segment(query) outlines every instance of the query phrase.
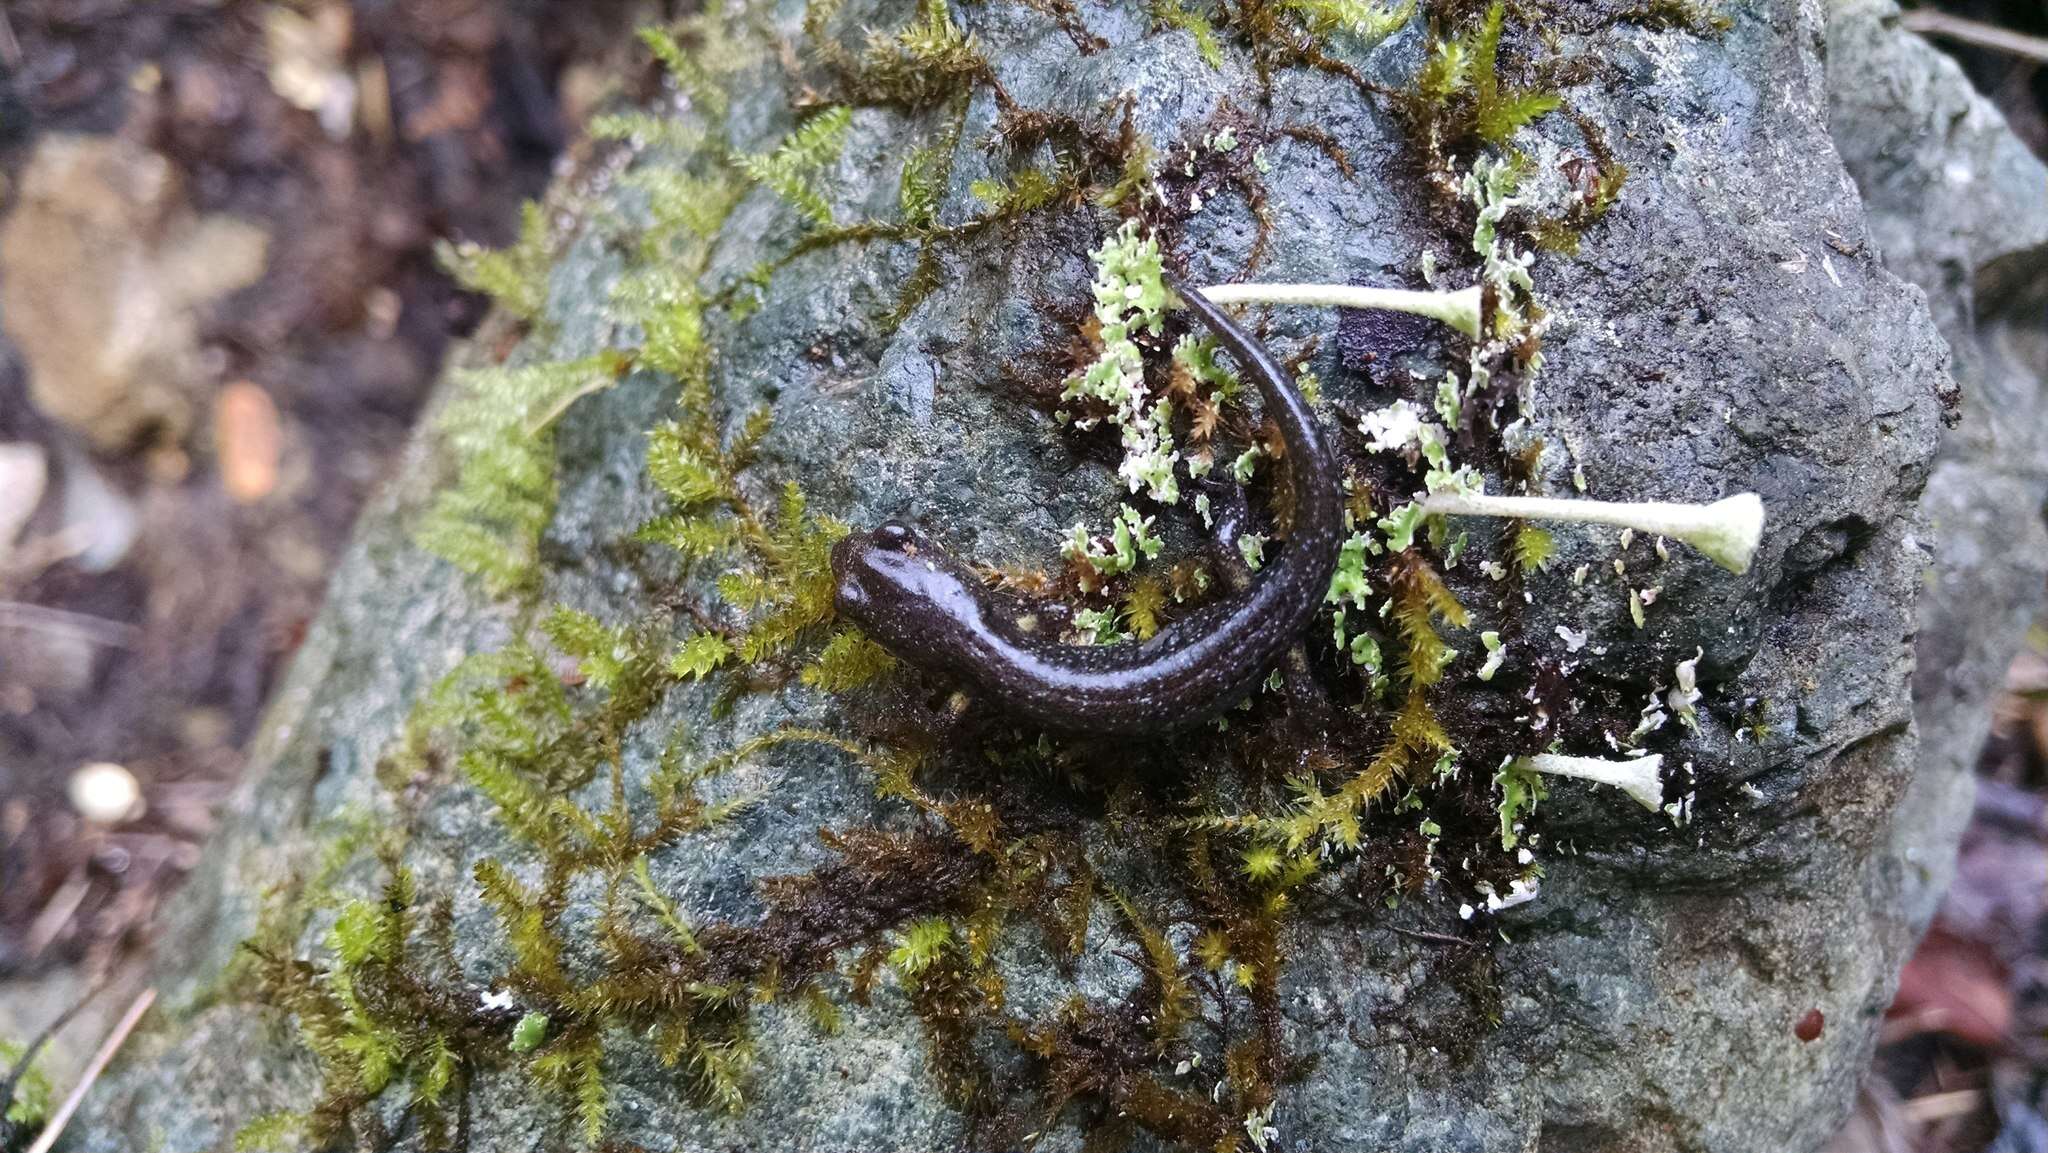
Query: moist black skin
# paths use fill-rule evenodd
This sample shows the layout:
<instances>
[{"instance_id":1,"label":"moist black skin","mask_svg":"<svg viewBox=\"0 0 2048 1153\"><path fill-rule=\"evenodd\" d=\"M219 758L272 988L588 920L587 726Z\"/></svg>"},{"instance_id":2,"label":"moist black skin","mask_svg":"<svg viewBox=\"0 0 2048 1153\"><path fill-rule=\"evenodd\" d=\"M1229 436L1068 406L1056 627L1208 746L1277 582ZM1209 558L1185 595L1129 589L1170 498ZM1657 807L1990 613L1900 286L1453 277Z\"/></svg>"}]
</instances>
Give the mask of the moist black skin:
<instances>
[{"instance_id":1,"label":"moist black skin","mask_svg":"<svg viewBox=\"0 0 2048 1153\"><path fill-rule=\"evenodd\" d=\"M893 522L839 541L832 554L838 612L903 660L965 681L999 706L1048 727L1073 732L1139 735L1172 731L1206 720L1244 700L1273 662L1297 642L1325 599L1345 534L1337 469L1304 399L1274 356L1213 304L1169 276L1166 284L1214 334L1261 391L1265 413L1284 438L1294 500L1292 534L1249 589L1200 607L1139 644L1073 646L1032 627L1029 606L987 594L979 580L908 526Z\"/></svg>"}]
</instances>

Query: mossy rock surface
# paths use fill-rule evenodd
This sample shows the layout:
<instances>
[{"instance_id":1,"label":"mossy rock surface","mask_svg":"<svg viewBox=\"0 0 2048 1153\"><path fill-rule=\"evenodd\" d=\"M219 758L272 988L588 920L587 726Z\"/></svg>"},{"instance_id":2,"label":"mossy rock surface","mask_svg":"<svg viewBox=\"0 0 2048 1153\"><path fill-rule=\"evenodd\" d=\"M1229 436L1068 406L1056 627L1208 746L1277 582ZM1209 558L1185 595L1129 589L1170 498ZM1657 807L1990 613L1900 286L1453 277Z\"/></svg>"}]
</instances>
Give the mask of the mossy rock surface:
<instances>
[{"instance_id":1,"label":"mossy rock surface","mask_svg":"<svg viewBox=\"0 0 2048 1153\"><path fill-rule=\"evenodd\" d=\"M421 912L390 964L430 987L367 1013L432 1004L455 1063L407 1053L390 1083L327 1116L337 1147L896 1150L1257 1148L1378 1151L1812 1150L1844 1115L1912 933L1921 862L1893 838L1894 809L1914 776L1913 637L1928 556L1915 510L1940 443L1948 357L1920 294L1885 269L1831 138L1817 5L1749 0L1721 32L1630 23L1601 3L1553 25L1554 45L1512 25L1503 65L1549 81L1630 174L1618 204L1533 273L1552 318L1526 428L1547 446L1529 471L1536 490L1621 500L1763 495L1770 517L1755 568L1737 577L1683 548L1560 526L1554 564L1501 582L1474 570L1505 544L1483 525L1448 582L1472 613L1437 711L1461 748L1527 741L1534 667L1569 673L1562 701L1633 710L1699 653L1698 727L1655 734L1685 825L1602 791L1560 783L1529 824L1545 874L1536 900L1468 921L1460 867L1390 902L1392 796L1368 811L1366 853L1338 854L1276 907L1240 871L1241 846L1199 818L1285 804L1287 775L1366 763L1377 748L1329 742L1307 763L1274 693L1224 732L1118 746L1041 744L974 706L954 724L941 686L905 671L837 696L791 676L831 633L820 626L759 667L664 679L577 778L528 784L602 816L617 785L640 801L680 730L707 756L802 726L875 750L907 731L936 742L910 790L877 788L877 763L816 740L762 745L703 786L757 802L647 852L648 877L701 942L632 954L643 991L673 977L674 1018L558 1007L620 975L617 931L663 933L618 860L563 866L462 771L459 740L407 748L408 718L463 659L533 637L551 605L686 636L691 605L718 618L718 572L633 539L672 503L647 477L648 431L677 411L677 378L635 361L647 338L615 288L643 268L648 192L628 174L703 163L660 148L598 150L550 206L558 248L515 364L624 353L617 385L574 402L547 436L558 494L536 554L538 586L497 597L416 542L453 466L431 430L365 524L266 726L250 784L163 937L164 1010L97 1094L72 1143L88 1150L221 1150L258 1117L335 1102L333 1067L273 995L282 970L330 974L351 899ZM1147 209L1175 263L1198 280L1264 279L1412 284L1425 251L1469 284L1471 215L1429 189L1429 167L1397 100L1430 50L1421 16L1374 48L1328 39L1329 69L1248 51L1243 25L1214 28L1221 64L1134 4L977 5L953 13L993 69L928 98L864 103L787 2L728 11L722 152L768 155L819 101L853 105L838 150L811 180L838 223L897 217L905 158L940 144L954 151L935 205L942 227L989 212L986 181L1064 163L1080 139L991 148L1007 106L1152 146L1168 210ZM976 561L1054 571L1068 525L1106 523L1126 493L1103 433L1080 434L1054 415L1089 303L1090 256L1118 215L1078 193L936 246L888 235L824 243L790 196L746 186L703 254L709 410L732 436L758 406L775 420L738 482L753 508L797 481L812 514L859 526L904 517ZM1343 332L1329 311L1273 310L1263 334L1315 372L1331 421L1416 394L1408 368L1462 364L1438 335L1397 326ZM567 991L553 993L477 879L485 861L536 893ZM1589 131L1560 112L1514 135L1538 188L1589 162ZM821 23L858 53L860 28L899 29L923 17L901 4L851 2ZM1479 684L1480 629L1506 629L1523 669ZM554 995L550 1040L512 1054L513 1022ZM572 703L601 694L542 644ZM1204 142L1227 126L1263 173ZM927 966L915 935L931 921L950 934ZM1206 931L1231 937L1216 975L1201 960ZM712 1031L689 1041L647 1036L647 1021ZM998 817L992 840L973 845L977 803ZM1196 549L1193 527L1172 521L1168 549ZM709 1007L713 967L740 1004ZM1661 589L1636 626L1628 589ZM319 879L282 938L275 917ZM1464 765L1467 801L1495 766ZM413 1104L438 1077L437 1120ZM1440 4L1448 28L1475 6ZM241 947L269 940L267 969Z\"/></svg>"}]
</instances>

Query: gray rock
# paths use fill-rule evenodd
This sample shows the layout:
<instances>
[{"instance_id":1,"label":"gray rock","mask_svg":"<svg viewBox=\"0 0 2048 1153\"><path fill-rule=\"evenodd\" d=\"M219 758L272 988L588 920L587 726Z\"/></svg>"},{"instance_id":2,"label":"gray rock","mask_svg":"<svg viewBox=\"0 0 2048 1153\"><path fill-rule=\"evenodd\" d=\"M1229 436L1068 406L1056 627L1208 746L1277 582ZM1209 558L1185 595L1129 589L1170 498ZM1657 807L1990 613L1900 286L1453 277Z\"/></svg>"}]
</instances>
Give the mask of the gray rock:
<instances>
[{"instance_id":1,"label":"gray rock","mask_svg":"<svg viewBox=\"0 0 2048 1153\"><path fill-rule=\"evenodd\" d=\"M1950 881L1955 846L1973 797L1973 767L1992 720L1989 705L2048 588L2048 533L2041 514L2048 503L2048 349L2042 299L2048 292L2048 172L1975 92L1954 62L1896 24L1898 8L1887 0L1856 0L1833 5L1828 31L1831 117L1838 148L1869 209L1871 232L1890 270L1921 287L1953 353L1952 370L1961 393L1962 423L1946 437L1922 503L1936 560L1921 607L1914 698L1922 749L1920 770L1900 808L1893 849L1905 868L1908 917L1923 926Z\"/></svg>"},{"instance_id":2,"label":"gray rock","mask_svg":"<svg viewBox=\"0 0 2048 1153\"><path fill-rule=\"evenodd\" d=\"M1483 628L1513 619L1520 662L1569 658L1559 628L1590 634L1570 694L1632 713L1680 662L1702 652L1700 729L1656 735L1691 814L1684 827L1588 789L1559 785L1532 827L1547 870L1538 899L1469 925L1457 914L1471 881L1448 861L1443 883L1389 911L1375 871L1335 867L1292 899L1277 987L1260 1007L1219 989L1182 1042L1150 1063L1152 1082L1209 1101L1230 1043L1264 1035L1289 1058L1270 1117L1273 1148L1429 1153L1814 1149L1840 1124L1926 897L1897 814L1919 761L1912 686L1917 601L1929 560L1917 504L1936 455L1948 359L1920 293L1891 272L1828 131L1831 90L1818 5L1775 0L1744 5L1724 38L1634 27L1559 28L1564 50L1598 62L1565 92L1633 173L1622 200L1573 257L1542 257L1535 279L1554 312L1532 431L1546 442L1538 484L1564 494L1576 460L1596 498L1700 500L1757 490L1771 513L1757 566L1736 578L1676 545L1661 565L1640 540L1624 555L1632 575L1664 589L1640 630L1630 625L1613 534L1560 531L1561 559L1518 604L1464 566L1451 579ZM451 896L456 960L471 994L502 985L511 953L470 876L489 857L530 883L538 869L473 788L449 783L398 808L375 778L419 698L465 654L499 648L524 627L521 607L491 601L413 543L411 531L444 472L427 437L364 528L253 752L259 770L174 914L160 971L169 1010L105 1083L75 1132L81 1150L215 1149L249 1118L313 1101L319 1073L281 1015L220 980L284 876L308 870L350 815L406 824L404 856L423 893ZM802 478L815 507L857 525L908 515L974 559L1050 567L1064 526L1103 523L1122 494L1088 439L1063 429L1026 392L1061 378L1107 213L1066 206L947 250L940 286L898 326L884 321L916 259L907 243L845 245L808 252L774 275L752 315L716 317L714 391L728 412L770 403L779 417L750 483ZM1268 278L1402 278L1429 249L1457 268L1460 238L1420 192L1400 120L1339 75L1277 71L1267 99L1229 32L1224 69L1211 70L1185 32L1154 34L1141 6L1078 9L1104 49L1080 54L1052 17L1022 7L967 12L1016 103L1092 115L1129 92L1131 122L1171 159L1230 104L1246 139L1267 140ZM934 1150L994 1144L1076 1150L1103 1100L1084 1091L1063 1112L1011 1100L1028 1124L974 1128L938 1089L939 1061L900 981L886 975L830 1035L781 1002L749 1011L756 1061L738 1114L695 1108L689 1082L629 1035L606 1038L610 1137L646 1149ZM769 790L767 803L655 854L653 878L701 924L756 925L767 913L758 882L835 865L817 829L910 828L916 819L838 752L790 746L750 759L718 788ZM641 475L647 429L673 401L662 380L638 373L570 411L558 436L561 497L545 542L545 604L563 602L620 622L643 615L668 584L618 543L661 505ZM1173 821L1133 815L1186 769L1229 758L1229 741L1192 739L1106 811L1102 794L1014 771L1000 781L1001 811L1081 850L1185 957L1197 925ZM1098 901L1080 957L1058 958L1038 925L1014 920L993 945L1009 1013L1043 1023L1075 996L1109 1010L1099 1050L1147 1045L1134 1015L1148 981L1130 925ZM612 165L571 180L563 214L576 222L551 280L552 356L630 343L607 293L626 260L607 230L641 210ZM713 751L794 722L857 732L863 710L794 684L717 710L714 686L677 687L629 736L620 763L637 787L678 724ZM840 220L893 211L899 157L931 136L930 119L863 108L827 184ZM482 1059L466 1107L471 1149L540 1150L574 1143L559 1098ZM1341 363L1331 314L1273 312L1267 339L1308 359L1340 412L1376 407L1391 397ZM1175 247L1198 277L1238 278L1258 232L1244 197L1224 193L1188 222ZM729 284L796 236L794 214L757 188L727 220L709 280ZM762 62L735 91L729 146L758 153L789 131L787 75ZM1524 702L1473 688L1475 638L1458 634L1461 745L1514 748ZM996 104L985 88L974 97L939 219L966 219ZM1521 135L1543 183L1584 143L1561 116ZM1012 1037L984 1028L973 1049L1011 1091L1039 1071ZM578 878L561 919L573 964L588 972L596 879ZM1369 77L1399 85L1419 62L1419 28L1358 58ZM1342 145L1361 179L1348 182L1322 148L1276 128L1312 125ZM909 5L852 5L844 26L901 27ZM921 781L940 793L996 786L946 761ZM343 892L372 895L383 871L366 856L339 875ZM398 1088L370 1106L416 1147ZM304 926L300 955L319 959L330 910ZM1499 539L1475 525L1473 556L1498 555ZM1280 751L1274 728L1249 727L1262 751ZM761 11L788 35L799 14ZM1141 1130L1135 1149L1174 1147Z\"/></svg>"}]
</instances>

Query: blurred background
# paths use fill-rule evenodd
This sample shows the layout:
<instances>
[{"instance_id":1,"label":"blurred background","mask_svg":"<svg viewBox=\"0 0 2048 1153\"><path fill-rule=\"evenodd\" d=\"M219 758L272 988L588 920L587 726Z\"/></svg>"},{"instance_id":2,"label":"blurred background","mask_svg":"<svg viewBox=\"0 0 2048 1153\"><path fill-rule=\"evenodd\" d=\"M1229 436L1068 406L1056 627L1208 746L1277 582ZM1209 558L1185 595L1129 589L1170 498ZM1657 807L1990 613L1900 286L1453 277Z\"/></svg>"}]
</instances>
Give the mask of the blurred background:
<instances>
[{"instance_id":1,"label":"blurred background","mask_svg":"<svg viewBox=\"0 0 2048 1153\"><path fill-rule=\"evenodd\" d=\"M521 207L573 153L591 109L648 81L629 30L669 14L652 0L0 0L0 1040L25 1040L145 944L153 910L194 865L272 688L310 622L357 511L391 469L449 344L470 334L484 311L437 268L438 243L510 241ZM1833 1153L2048 1152L2048 627L2037 627L2013 670L1980 771L1981 792L1953 892L1904 978L1863 1103ZM1913 10L1907 19L1957 58L2031 148L2048 157L2048 6L2040 0L1971 0ZM44 1065L60 1087L73 1077L123 999L106 996L60 1034Z\"/></svg>"}]
</instances>

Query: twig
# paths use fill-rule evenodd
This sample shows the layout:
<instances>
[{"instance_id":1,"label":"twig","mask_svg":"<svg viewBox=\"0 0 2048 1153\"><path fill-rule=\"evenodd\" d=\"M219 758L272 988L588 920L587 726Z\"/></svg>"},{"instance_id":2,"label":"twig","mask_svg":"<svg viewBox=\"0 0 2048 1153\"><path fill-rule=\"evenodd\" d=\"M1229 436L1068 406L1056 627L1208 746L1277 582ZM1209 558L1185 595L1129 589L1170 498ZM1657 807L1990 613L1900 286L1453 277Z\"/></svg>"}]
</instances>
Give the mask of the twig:
<instances>
[{"instance_id":1,"label":"twig","mask_svg":"<svg viewBox=\"0 0 2048 1153\"><path fill-rule=\"evenodd\" d=\"M15 628L81 638L104 646L125 648L132 647L142 632L136 626L103 618L14 601L0 601L0 628Z\"/></svg>"},{"instance_id":2,"label":"twig","mask_svg":"<svg viewBox=\"0 0 2048 1153\"><path fill-rule=\"evenodd\" d=\"M78 557L93 545L94 527L85 521L63 527L52 533L18 542L0 561L0 591L10 584L17 584L58 563Z\"/></svg>"},{"instance_id":3,"label":"twig","mask_svg":"<svg viewBox=\"0 0 2048 1153\"><path fill-rule=\"evenodd\" d=\"M2048 39L2021 33L1987 23L1962 18L1943 11L1922 8L1905 11L1900 21L1905 28L1925 36L1942 38L2015 56L2038 63L2048 64Z\"/></svg>"},{"instance_id":4,"label":"twig","mask_svg":"<svg viewBox=\"0 0 2048 1153\"><path fill-rule=\"evenodd\" d=\"M1427 942L1449 945L1455 945L1471 948L1478 948L1480 943L1453 935L1398 928L1391 930L1400 935Z\"/></svg>"},{"instance_id":5,"label":"twig","mask_svg":"<svg viewBox=\"0 0 2048 1153\"><path fill-rule=\"evenodd\" d=\"M90 1061L79 1081L49 1120L38 1138L28 1149L26 1153L49 1153L86 1095L155 1000L158 991L152 987L139 994Z\"/></svg>"},{"instance_id":6,"label":"twig","mask_svg":"<svg viewBox=\"0 0 2048 1153\"><path fill-rule=\"evenodd\" d=\"M1985 1100L1985 1092L1981 1089L1963 1089L1908 1099L1902 1103L1902 1111L1908 1120L1921 1125L1974 1112Z\"/></svg>"}]
</instances>

